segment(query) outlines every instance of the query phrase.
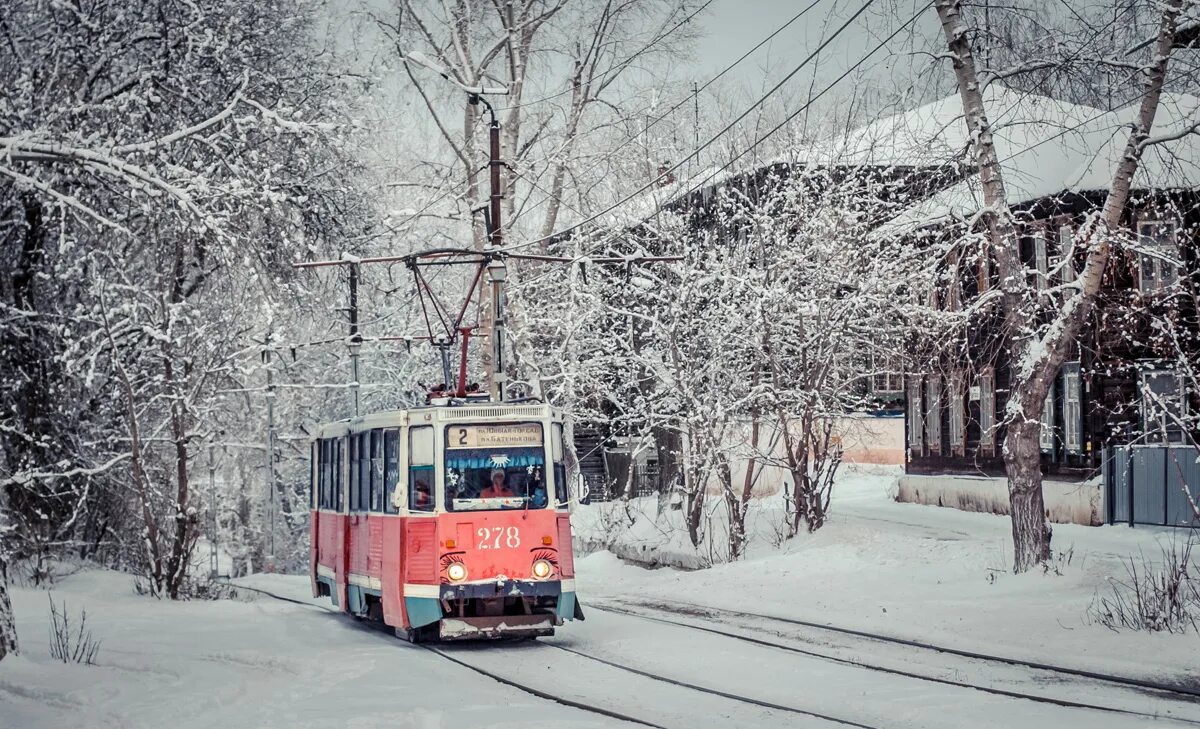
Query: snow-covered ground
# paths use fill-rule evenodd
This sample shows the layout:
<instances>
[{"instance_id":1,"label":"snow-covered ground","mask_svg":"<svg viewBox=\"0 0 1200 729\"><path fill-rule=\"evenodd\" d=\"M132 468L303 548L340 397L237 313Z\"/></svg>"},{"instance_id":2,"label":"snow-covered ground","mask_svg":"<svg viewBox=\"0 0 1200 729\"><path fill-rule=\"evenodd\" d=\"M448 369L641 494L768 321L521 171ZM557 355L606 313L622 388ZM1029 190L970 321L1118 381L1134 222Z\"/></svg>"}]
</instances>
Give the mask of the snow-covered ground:
<instances>
[{"instance_id":1,"label":"snow-covered ground","mask_svg":"<svg viewBox=\"0 0 1200 729\"><path fill-rule=\"evenodd\" d=\"M1120 686L718 612L677 611L682 603L803 619L971 650L1199 687L1195 667L1200 637L1111 632L1085 621L1086 608L1107 577L1123 575L1118 560L1140 550L1153 555L1170 533L1139 529L1055 527L1056 549L1074 551L1062 574L1008 575L1008 524L1004 518L891 502L895 472L844 472L830 524L775 550L762 535L745 561L698 571L636 568L605 552L578 559L579 587L588 619L539 642L445 646L446 656L562 698L614 711L665 727L828 727L831 717L871 727L1130 727L1200 722L1200 704ZM464 727L595 727L620 725L618 720L539 698L321 608L326 601L309 599L306 577L259 574L247 584L313 604L295 604L243 593L239 600L162 602L134 594L129 576L93 569L65 578L53 590L73 611L85 606L94 635L103 641L96 666L65 665L48 658L48 599L44 591L19 587L13 594L24 655L0 661L0 729L67 727ZM1120 709L1120 713L1030 701L1007 692ZM594 506L579 513L582 530L599 522Z\"/></svg>"},{"instance_id":2,"label":"snow-covered ground","mask_svg":"<svg viewBox=\"0 0 1200 729\"><path fill-rule=\"evenodd\" d=\"M1054 573L1011 574L1012 542L1008 518L893 501L900 469L875 466L843 469L838 476L829 523L813 535L801 535L776 548L770 544L778 514L769 509L752 512L748 530L753 536L748 559L697 571L647 570L627 564L610 553L600 552L579 561L581 595L672 599L737 610L787 616L984 652L1088 669L1190 681L1200 689L1200 636L1115 632L1089 621L1087 612L1097 593L1109 594L1109 580L1126 580L1128 560L1159 559L1163 545L1186 541L1187 531L1147 527L1054 525L1052 548L1058 557ZM681 530L664 531L641 517L626 533L617 533L618 552L687 563L699 557ZM619 517L614 505L591 505L577 514L576 531L596 543ZM656 505L649 499L639 507L652 514Z\"/></svg>"}]
</instances>

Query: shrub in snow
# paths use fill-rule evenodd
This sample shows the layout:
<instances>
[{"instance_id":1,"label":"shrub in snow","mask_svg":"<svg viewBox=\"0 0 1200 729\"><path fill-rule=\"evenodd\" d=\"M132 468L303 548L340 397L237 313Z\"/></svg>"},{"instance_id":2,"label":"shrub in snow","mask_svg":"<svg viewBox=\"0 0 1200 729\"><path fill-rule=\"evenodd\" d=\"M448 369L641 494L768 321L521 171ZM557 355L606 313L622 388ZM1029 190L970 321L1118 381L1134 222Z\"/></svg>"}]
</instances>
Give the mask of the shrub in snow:
<instances>
[{"instance_id":1,"label":"shrub in snow","mask_svg":"<svg viewBox=\"0 0 1200 729\"><path fill-rule=\"evenodd\" d=\"M64 599L61 607L56 605L52 597L49 597L51 621L49 655L65 663L76 663L93 665L100 646L100 641L95 640L87 626L87 614L85 609L80 611L78 620L74 627Z\"/></svg>"},{"instance_id":2,"label":"shrub in snow","mask_svg":"<svg viewBox=\"0 0 1200 729\"><path fill-rule=\"evenodd\" d=\"M1111 594L1096 596L1088 612L1090 619L1115 631L1125 629L1175 633L1195 632L1200 635L1200 566L1191 561L1192 549L1196 541L1193 533L1182 546L1176 543L1162 547L1161 563L1156 564L1142 556L1140 568L1131 558L1128 565L1128 578L1124 581L1110 578Z\"/></svg>"}]
</instances>

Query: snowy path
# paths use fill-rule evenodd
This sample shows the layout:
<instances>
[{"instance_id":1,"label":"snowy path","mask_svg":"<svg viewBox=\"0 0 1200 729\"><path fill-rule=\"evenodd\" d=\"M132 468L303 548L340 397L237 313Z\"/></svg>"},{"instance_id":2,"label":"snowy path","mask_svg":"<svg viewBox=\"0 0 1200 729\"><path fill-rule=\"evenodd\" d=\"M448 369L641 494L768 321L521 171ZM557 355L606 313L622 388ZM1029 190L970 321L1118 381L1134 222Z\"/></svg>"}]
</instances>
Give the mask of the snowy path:
<instances>
[{"instance_id":1,"label":"snowy path","mask_svg":"<svg viewBox=\"0 0 1200 729\"><path fill-rule=\"evenodd\" d=\"M325 611L272 600L169 603L132 595L130 577L106 572L89 572L66 579L55 591L55 599L66 598L72 611L86 605L95 636L103 640L97 667L67 666L47 658L47 597L43 591L19 589L14 592L24 655L0 662L0 729L116 728L177 729L289 729L327 727L427 729L470 726L594 728L612 726L613 721L540 699L475 674L438 656ZM272 579L303 598L307 588L306 578Z\"/></svg>"},{"instance_id":2,"label":"snowy path","mask_svg":"<svg viewBox=\"0 0 1200 729\"><path fill-rule=\"evenodd\" d=\"M56 727L356 727L618 727L622 722L538 698L319 607L270 600L167 603L130 595L128 577L92 571L65 580L56 593L74 606L86 605L102 645L99 667L62 666L45 658L45 593L26 589L16 591L26 656L0 664L0 728L29 729ZM883 729L917 727L1188 726L1185 722L1050 705L853 665L851 660L962 682L972 682L1135 711L1168 713L1200 723L1200 704L1168 701L1160 697L1008 667L970 665L851 640L835 640L771 624L729 625L720 614L672 618L824 654L839 660L794 652L640 617L592 609L586 622L567 625L557 636L534 643L452 644L438 647L450 657L559 697L610 710L662 727L829 727L849 725ZM308 603L308 581L302 577L262 576L250 583Z\"/></svg>"}]
</instances>

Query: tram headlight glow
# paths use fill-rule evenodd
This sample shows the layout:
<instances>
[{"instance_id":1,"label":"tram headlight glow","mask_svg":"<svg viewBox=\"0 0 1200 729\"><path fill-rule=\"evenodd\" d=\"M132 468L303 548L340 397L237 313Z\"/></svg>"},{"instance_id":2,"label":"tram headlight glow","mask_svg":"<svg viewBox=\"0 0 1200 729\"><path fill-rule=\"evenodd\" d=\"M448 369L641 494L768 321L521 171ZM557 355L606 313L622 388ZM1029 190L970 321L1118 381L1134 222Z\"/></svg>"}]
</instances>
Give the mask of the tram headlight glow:
<instances>
[{"instance_id":1,"label":"tram headlight glow","mask_svg":"<svg viewBox=\"0 0 1200 729\"><path fill-rule=\"evenodd\" d=\"M540 579L547 579L552 573L553 569L551 563L544 559L538 559L532 563L532 573L535 578Z\"/></svg>"},{"instance_id":2,"label":"tram headlight glow","mask_svg":"<svg viewBox=\"0 0 1200 729\"><path fill-rule=\"evenodd\" d=\"M452 562L447 568L447 575L450 580L454 582L460 582L466 579L467 575L467 570L464 564L457 562Z\"/></svg>"}]
</instances>

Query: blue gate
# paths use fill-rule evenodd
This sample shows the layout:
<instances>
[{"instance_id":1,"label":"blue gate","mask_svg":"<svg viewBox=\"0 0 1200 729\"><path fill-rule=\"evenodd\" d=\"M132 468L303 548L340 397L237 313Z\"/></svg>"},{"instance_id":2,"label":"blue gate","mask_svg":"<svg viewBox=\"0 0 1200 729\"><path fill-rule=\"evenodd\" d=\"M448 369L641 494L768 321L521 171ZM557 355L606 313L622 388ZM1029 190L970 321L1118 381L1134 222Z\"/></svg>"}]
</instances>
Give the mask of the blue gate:
<instances>
[{"instance_id":1,"label":"blue gate","mask_svg":"<svg viewBox=\"0 0 1200 729\"><path fill-rule=\"evenodd\" d=\"M1190 445L1150 445L1112 446L1106 448L1102 464L1108 524L1119 523L1167 526L1200 526L1200 519L1196 512L1200 499L1200 451Z\"/></svg>"}]
</instances>

